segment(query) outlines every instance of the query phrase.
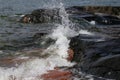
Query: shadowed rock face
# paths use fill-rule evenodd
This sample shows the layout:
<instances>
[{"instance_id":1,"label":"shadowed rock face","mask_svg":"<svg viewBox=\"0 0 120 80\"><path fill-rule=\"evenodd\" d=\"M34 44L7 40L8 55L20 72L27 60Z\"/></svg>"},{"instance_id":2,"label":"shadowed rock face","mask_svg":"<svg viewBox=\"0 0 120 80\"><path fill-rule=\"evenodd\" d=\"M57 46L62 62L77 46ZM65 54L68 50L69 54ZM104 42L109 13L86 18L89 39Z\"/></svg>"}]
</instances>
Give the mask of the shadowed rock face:
<instances>
[{"instance_id":1,"label":"shadowed rock face","mask_svg":"<svg viewBox=\"0 0 120 80\"><path fill-rule=\"evenodd\" d=\"M84 42L81 42L83 41L79 39L79 36L75 36L77 37L73 37L71 40L69 46L70 44L70 48L74 51L73 61L80 62L83 55L84 49L85 49Z\"/></svg>"},{"instance_id":2,"label":"shadowed rock face","mask_svg":"<svg viewBox=\"0 0 120 80\"><path fill-rule=\"evenodd\" d=\"M106 41L102 43L98 43L94 44L87 49L86 50L86 57L84 59L85 61L81 63L82 65L83 71L85 71L85 72L100 76L107 78L111 78L114 79L119 80L120 78L118 75L120 75L120 61L119 63L120 57L120 39L116 39L118 40L114 40ZM93 47L95 48L92 48Z\"/></svg>"},{"instance_id":3,"label":"shadowed rock face","mask_svg":"<svg viewBox=\"0 0 120 80\"><path fill-rule=\"evenodd\" d=\"M95 42L91 42L93 41L88 42L83 40L80 41L80 40L77 36L75 40L74 38L73 41L75 43L71 43L71 46L73 46L74 54L75 52L74 57L74 59L77 61L79 61L77 65L75 66L76 70L77 68L83 71L84 72L95 75L96 76L106 78L118 80L120 80L120 61L119 63L120 59L120 38L108 40L107 41ZM82 49L82 44L84 44L84 49ZM99 80L103 80L105 79L101 79ZM78 46L79 43L79 48Z\"/></svg>"}]
</instances>

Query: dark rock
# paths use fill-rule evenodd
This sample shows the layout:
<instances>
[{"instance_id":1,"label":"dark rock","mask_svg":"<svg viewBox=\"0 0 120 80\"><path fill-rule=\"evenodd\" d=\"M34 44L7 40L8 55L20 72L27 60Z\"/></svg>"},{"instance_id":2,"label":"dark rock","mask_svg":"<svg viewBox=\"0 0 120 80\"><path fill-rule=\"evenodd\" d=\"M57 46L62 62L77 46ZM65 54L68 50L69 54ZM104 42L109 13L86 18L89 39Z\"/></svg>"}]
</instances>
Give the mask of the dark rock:
<instances>
[{"instance_id":1,"label":"dark rock","mask_svg":"<svg viewBox=\"0 0 120 80\"><path fill-rule=\"evenodd\" d=\"M103 80L107 78L107 79L111 79L120 80L120 76L119 78L120 72L120 61L119 63L120 59L120 38L107 40L108 41L93 42L95 41L88 41L82 40L82 37L77 36L72 39L70 44L72 49L74 50L74 60L77 61L78 61L78 63L75 68L88 74L91 74L97 76L98 78L100 77L104 78L99 80Z\"/></svg>"},{"instance_id":2,"label":"dark rock","mask_svg":"<svg viewBox=\"0 0 120 80\"><path fill-rule=\"evenodd\" d=\"M83 8L87 11L94 12L96 12L105 13L115 15L119 15L120 7L110 6L87 6Z\"/></svg>"},{"instance_id":3,"label":"dark rock","mask_svg":"<svg viewBox=\"0 0 120 80\"><path fill-rule=\"evenodd\" d=\"M27 14L21 18L20 22L27 23L40 23L53 22L59 22L61 18L59 14L59 9L38 9L33 11L32 10L31 14Z\"/></svg>"},{"instance_id":4,"label":"dark rock","mask_svg":"<svg viewBox=\"0 0 120 80\"><path fill-rule=\"evenodd\" d=\"M117 13L118 16L119 14L119 6L118 8L116 7L91 7L87 6L89 7L72 6L72 7L65 8L66 12L69 14L78 18L83 18L88 21L91 22L91 21L95 21L97 24L98 25L102 25L100 24L105 25L119 25L120 21L120 19L118 17L114 16L111 16L115 13L112 14L112 12L108 10L112 10L112 8L114 13L114 9ZM52 9L40 9L34 10L29 14L25 14L25 16L23 16L20 20L20 22L27 23L43 23L54 22L61 23L61 17L59 13L60 9L58 8L54 8ZM101 14L101 13L107 14L109 15L104 15L102 14L103 15L93 14L97 12Z\"/></svg>"},{"instance_id":5,"label":"dark rock","mask_svg":"<svg viewBox=\"0 0 120 80\"><path fill-rule=\"evenodd\" d=\"M61 17L59 13L60 9L58 8L54 8L52 9L40 9L34 10L29 14L25 14L20 20L20 22L27 23L49 23L50 22L61 23ZM90 13L83 11L83 9L79 7L75 6L71 7L65 9L68 14L70 14L70 17L72 15L73 17L73 15L77 17L79 15L84 15L82 14L86 15Z\"/></svg>"},{"instance_id":6,"label":"dark rock","mask_svg":"<svg viewBox=\"0 0 120 80\"><path fill-rule=\"evenodd\" d=\"M81 41L83 40L80 40L79 36L78 36L71 38L70 44L69 44L71 49L75 52L74 53L73 61L80 62L80 61L83 56L84 51L85 47L83 42Z\"/></svg>"},{"instance_id":7,"label":"dark rock","mask_svg":"<svg viewBox=\"0 0 120 80\"><path fill-rule=\"evenodd\" d=\"M66 8L67 13L72 14L80 14L85 13L84 8L82 7L77 6L74 6Z\"/></svg>"},{"instance_id":8,"label":"dark rock","mask_svg":"<svg viewBox=\"0 0 120 80\"><path fill-rule=\"evenodd\" d=\"M42 37L48 34L48 33L43 32L45 33L43 33L42 32L34 34L33 38L37 39Z\"/></svg>"},{"instance_id":9,"label":"dark rock","mask_svg":"<svg viewBox=\"0 0 120 80\"><path fill-rule=\"evenodd\" d=\"M120 79L119 74L120 76L120 61L119 63L120 58L120 54L116 55L112 55L100 58L100 59L96 61L92 64L91 65L89 68L89 71L88 72L93 74L97 74L98 76L102 76L102 77L115 79L119 80Z\"/></svg>"}]
</instances>

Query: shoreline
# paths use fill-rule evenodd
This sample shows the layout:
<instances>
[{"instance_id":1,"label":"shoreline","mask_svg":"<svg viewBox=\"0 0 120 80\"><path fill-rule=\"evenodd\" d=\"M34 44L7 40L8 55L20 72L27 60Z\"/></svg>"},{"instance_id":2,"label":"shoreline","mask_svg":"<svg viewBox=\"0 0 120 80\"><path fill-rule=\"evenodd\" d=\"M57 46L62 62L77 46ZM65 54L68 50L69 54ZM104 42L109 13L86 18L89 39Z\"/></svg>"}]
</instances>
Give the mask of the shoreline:
<instances>
[{"instance_id":1,"label":"shoreline","mask_svg":"<svg viewBox=\"0 0 120 80\"><path fill-rule=\"evenodd\" d=\"M72 8L76 8L83 11L87 11L93 13L104 13L112 15L120 16L120 7L118 6L119 7L113 6L71 6ZM68 6L68 8L69 8L69 7Z\"/></svg>"}]
</instances>

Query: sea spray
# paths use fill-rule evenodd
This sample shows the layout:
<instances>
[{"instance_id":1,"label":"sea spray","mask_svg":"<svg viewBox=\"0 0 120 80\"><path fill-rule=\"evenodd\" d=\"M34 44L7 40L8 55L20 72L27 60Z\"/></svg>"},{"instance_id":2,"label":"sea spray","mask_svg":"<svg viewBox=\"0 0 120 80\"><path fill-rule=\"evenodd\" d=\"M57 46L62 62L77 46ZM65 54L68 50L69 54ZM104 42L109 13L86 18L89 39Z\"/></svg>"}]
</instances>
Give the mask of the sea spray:
<instances>
[{"instance_id":1,"label":"sea spray","mask_svg":"<svg viewBox=\"0 0 120 80\"><path fill-rule=\"evenodd\" d=\"M0 67L0 80L37 80L38 75L39 77L43 74L50 70L54 70L55 67L68 66L72 66L75 64L68 61L67 60L68 55L67 50L68 52L69 44L70 40L67 38L75 35L76 35L74 30L72 30L69 28L70 24L70 21L69 21L67 13L66 13L62 3L60 3L60 15L62 19L62 23L61 24L57 24L58 26L57 28L53 30L53 33L49 34L51 35L47 35L52 39L55 40L55 43L51 45L44 51L43 52L44 54L48 54L49 52L49 57L45 58L34 58L27 60L29 61L24 62L20 65L15 67L8 68L2 67ZM41 51L40 53L42 53Z\"/></svg>"},{"instance_id":2,"label":"sea spray","mask_svg":"<svg viewBox=\"0 0 120 80\"><path fill-rule=\"evenodd\" d=\"M69 48L69 41L70 43L69 37L73 37L79 34L77 33L79 32L73 31L75 30L70 28L70 26L72 26L72 24L69 19L68 17L70 16L66 13L66 12L64 8L64 6L61 2L60 4L60 8L59 6L60 10L59 13L61 17L62 21L61 19L61 24L54 24L58 26L53 30L53 32L46 37L50 38L56 42L52 44L47 48L47 49L42 52L38 52L41 54L46 54L50 55L44 58L40 58L36 57L29 59L27 60L29 61L24 62L21 64L15 67L8 68L4 67L0 67L0 80L40 80L40 76L50 70L54 70L55 67L59 67L66 66L70 67L74 65L76 63L71 63L71 62L67 60L68 54L67 52Z\"/></svg>"},{"instance_id":3,"label":"sea spray","mask_svg":"<svg viewBox=\"0 0 120 80\"><path fill-rule=\"evenodd\" d=\"M36 77L39 76L44 73L48 70L53 70L54 68L53 64L50 64L47 60L43 59L32 59L28 61L24 63L23 63L19 66L18 67L6 68L0 68L0 80L36 80Z\"/></svg>"},{"instance_id":4,"label":"sea spray","mask_svg":"<svg viewBox=\"0 0 120 80\"><path fill-rule=\"evenodd\" d=\"M49 47L47 47L49 48L45 51L50 52L50 50L56 51L55 50L57 51L53 53L57 53L55 54L59 55L59 57L66 59L68 56L67 52L69 47L69 42L71 41L67 38L72 37L77 35L77 32L76 32L69 27L69 26L73 26L72 25L69 19L69 15L66 13L63 3L60 3L60 7L59 14L60 15L62 20L61 19L61 24L56 24L58 27L52 31L54 32L49 35L48 34L48 38L50 38L56 41L55 44L54 44Z\"/></svg>"}]
</instances>

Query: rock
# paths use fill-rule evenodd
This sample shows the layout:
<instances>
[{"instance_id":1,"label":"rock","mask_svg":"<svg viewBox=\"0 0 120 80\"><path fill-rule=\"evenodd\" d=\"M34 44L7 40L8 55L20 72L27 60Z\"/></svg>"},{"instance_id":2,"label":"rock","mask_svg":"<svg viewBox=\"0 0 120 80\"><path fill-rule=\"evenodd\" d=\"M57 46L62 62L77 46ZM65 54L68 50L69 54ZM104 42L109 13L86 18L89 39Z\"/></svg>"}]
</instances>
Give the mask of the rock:
<instances>
[{"instance_id":1,"label":"rock","mask_svg":"<svg viewBox=\"0 0 120 80\"><path fill-rule=\"evenodd\" d=\"M27 14L23 16L20 20L20 22L27 23L32 23L33 19L32 21L33 16L29 14Z\"/></svg>"},{"instance_id":2,"label":"rock","mask_svg":"<svg viewBox=\"0 0 120 80\"><path fill-rule=\"evenodd\" d=\"M52 22L57 23L61 23L62 16L61 18L59 11L61 10L58 8L54 8L52 9L40 9L34 10L30 13L29 14L25 14L20 20L20 22L25 23L51 23ZM89 14L90 13L83 11L83 8L75 6L71 7L69 7L65 9L68 14L71 14L68 16L74 17L74 15L77 19L78 15L84 14L85 15Z\"/></svg>"},{"instance_id":3,"label":"rock","mask_svg":"<svg viewBox=\"0 0 120 80\"><path fill-rule=\"evenodd\" d=\"M48 34L47 32L42 32L34 34L33 38L37 39L42 37Z\"/></svg>"},{"instance_id":4,"label":"rock","mask_svg":"<svg viewBox=\"0 0 120 80\"><path fill-rule=\"evenodd\" d=\"M0 66L5 67L9 67L16 66L17 63L18 65L22 63L27 61L28 59L29 61L29 58L25 58L15 57L2 57L4 58L0 58ZM20 56L21 55L27 56L31 58L34 57L32 58L37 57L44 58L49 57L49 54L42 54L42 52L46 49L44 48L36 48L32 50L25 50L18 52ZM74 53L72 49L69 49L68 52L68 56L67 60L70 61L72 61Z\"/></svg>"},{"instance_id":5,"label":"rock","mask_svg":"<svg viewBox=\"0 0 120 80\"><path fill-rule=\"evenodd\" d=\"M77 6L74 6L66 8L66 12L70 14L80 14L84 13L84 8L82 7Z\"/></svg>"},{"instance_id":6,"label":"rock","mask_svg":"<svg viewBox=\"0 0 120 80\"><path fill-rule=\"evenodd\" d=\"M68 56L67 60L70 61L72 61L74 56L74 53L72 49L69 49L68 52Z\"/></svg>"},{"instance_id":7,"label":"rock","mask_svg":"<svg viewBox=\"0 0 120 80\"><path fill-rule=\"evenodd\" d=\"M98 66L105 67L103 66L110 68L114 70L120 70L120 62L118 62L120 59L120 54L116 54L118 55L112 55L100 58L100 59L94 62L94 65L93 63L91 67L100 67ZM112 64L112 65L111 66L111 64Z\"/></svg>"},{"instance_id":8,"label":"rock","mask_svg":"<svg viewBox=\"0 0 120 80\"><path fill-rule=\"evenodd\" d=\"M106 24L102 21L102 23L99 21L102 19L102 17L102 16L100 16L96 17L98 16L94 15L94 13L98 12L99 13L105 13L110 14L119 15L119 10L120 8L118 7L97 7L93 6L93 7L88 6L84 7L76 6L71 6L73 7L69 7L65 9L67 13L75 17L80 18L80 17L85 19L86 20L90 21L94 21L94 20L98 22L96 23L102 24ZM59 8L55 8L51 9L40 9L34 10L29 14L25 14L25 16L23 16L20 20L20 22L27 23L43 23L54 22L61 23L61 17L59 13L60 8L59 10ZM113 16L109 17L112 19L109 21L115 22L116 24L120 24L119 23L118 19L114 20L111 18ZM91 18L94 17L96 18L96 19ZM97 19L98 17L99 18L99 19L98 21ZM115 24L113 23L109 22L112 24ZM112 11L112 12L110 11L111 9ZM104 16L103 19L104 18L105 18ZM100 17L101 17L101 19L100 18Z\"/></svg>"},{"instance_id":9,"label":"rock","mask_svg":"<svg viewBox=\"0 0 120 80\"><path fill-rule=\"evenodd\" d=\"M83 55L84 49L85 49L84 42L81 41L83 40L80 40L79 36L78 36L71 38L70 44L68 45L70 45L70 49L72 49L74 53L73 57L73 61L80 62L81 59Z\"/></svg>"},{"instance_id":10,"label":"rock","mask_svg":"<svg viewBox=\"0 0 120 80\"><path fill-rule=\"evenodd\" d=\"M43 80L72 80L71 76L72 78L72 73L69 71L55 70L50 70L52 71L48 71L48 73L42 75L41 78L43 78Z\"/></svg>"},{"instance_id":11,"label":"rock","mask_svg":"<svg viewBox=\"0 0 120 80\"><path fill-rule=\"evenodd\" d=\"M57 8L53 9L38 9L31 12L31 14L27 14L23 16L20 20L20 22L27 23L41 23L54 22L58 22L62 19L61 18L59 14L59 9L55 9Z\"/></svg>"},{"instance_id":12,"label":"rock","mask_svg":"<svg viewBox=\"0 0 120 80\"><path fill-rule=\"evenodd\" d=\"M92 64L91 65L89 69L89 72L93 74L98 74L96 75L100 76L107 78L110 78L118 80L120 79L119 74L120 76L120 61L119 63L120 58L120 54L116 55L112 55L104 57L101 58L96 61Z\"/></svg>"},{"instance_id":13,"label":"rock","mask_svg":"<svg viewBox=\"0 0 120 80\"><path fill-rule=\"evenodd\" d=\"M75 65L75 69L79 69L78 70L86 73L89 74L96 75L94 76L110 79L120 80L120 61L119 63L120 59L120 38L107 40L107 41L96 42L92 41L87 41L81 40L77 37L74 38L72 42L71 45L73 48L72 48L74 52L74 59L78 59L76 61L79 59L78 63L79 64ZM83 43L84 43L84 46L80 45ZM84 49L80 48L80 47L84 47ZM76 56L76 54L79 54L79 56ZM82 53L77 53L77 52L81 52ZM79 44L77 44L78 42ZM79 45L79 47L77 46Z\"/></svg>"}]
</instances>

